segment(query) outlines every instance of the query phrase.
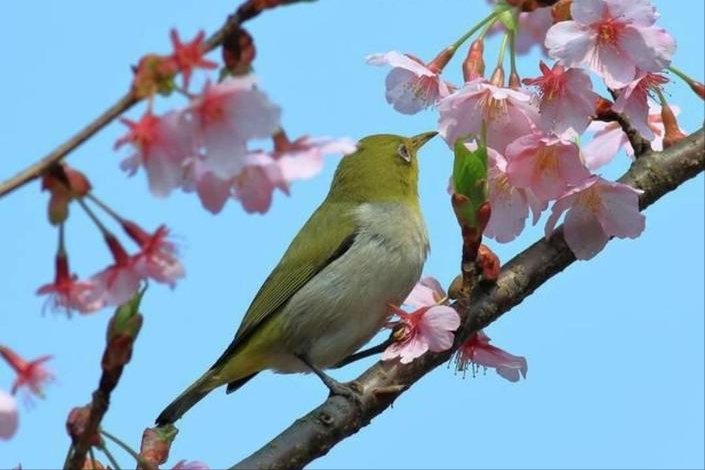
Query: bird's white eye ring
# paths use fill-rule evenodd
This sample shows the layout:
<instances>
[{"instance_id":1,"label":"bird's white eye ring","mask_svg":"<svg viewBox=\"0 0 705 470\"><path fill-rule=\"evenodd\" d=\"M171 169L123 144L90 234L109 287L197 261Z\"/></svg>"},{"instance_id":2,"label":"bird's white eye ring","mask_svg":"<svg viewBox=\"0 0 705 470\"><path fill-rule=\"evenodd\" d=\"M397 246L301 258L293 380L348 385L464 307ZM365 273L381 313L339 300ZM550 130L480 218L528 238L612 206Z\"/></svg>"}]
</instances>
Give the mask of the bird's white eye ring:
<instances>
[{"instance_id":1,"label":"bird's white eye ring","mask_svg":"<svg viewBox=\"0 0 705 470\"><path fill-rule=\"evenodd\" d=\"M410 163L411 161L411 157L409 153L408 149L405 144L400 144L400 145L397 151L398 155L407 162Z\"/></svg>"}]
</instances>

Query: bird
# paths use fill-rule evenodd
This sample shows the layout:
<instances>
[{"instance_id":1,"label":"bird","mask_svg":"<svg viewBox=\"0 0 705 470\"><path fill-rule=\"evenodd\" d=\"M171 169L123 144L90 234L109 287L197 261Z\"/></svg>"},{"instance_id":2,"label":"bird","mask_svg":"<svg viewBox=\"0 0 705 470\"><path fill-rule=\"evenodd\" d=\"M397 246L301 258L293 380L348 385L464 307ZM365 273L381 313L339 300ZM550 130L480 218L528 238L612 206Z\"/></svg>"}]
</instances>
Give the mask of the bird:
<instances>
[{"instance_id":1,"label":"bird","mask_svg":"<svg viewBox=\"0 0 705 470\"><path fill-rule=\"evenodd\" d=\"M226 386L226 393L233 393L260 372L266 370L282 373L316 373L333 395L354 396L359 390L337 381L324 372L344 360L372 339L389 321L390 304L400 305L420 278L430 247L426 228L419 204L417 151L438 133L425 132L412 137L384 134L371 135L360 140L355 151L341 159L326 197L297 234L252 301L231 343L210 368L160 413L156 420L158 426L172 424L215 388Z\"/></svg>"}]
</instances>

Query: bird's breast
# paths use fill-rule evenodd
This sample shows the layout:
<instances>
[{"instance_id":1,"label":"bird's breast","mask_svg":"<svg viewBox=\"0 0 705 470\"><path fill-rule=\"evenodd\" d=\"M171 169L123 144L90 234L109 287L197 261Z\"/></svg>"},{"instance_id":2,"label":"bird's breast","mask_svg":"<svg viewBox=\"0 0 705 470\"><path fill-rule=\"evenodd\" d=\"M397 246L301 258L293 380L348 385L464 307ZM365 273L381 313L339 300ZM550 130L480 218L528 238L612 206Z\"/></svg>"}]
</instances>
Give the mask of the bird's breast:
<instances>
[{"instance_id":1,"label":"bird's breast","mask_svg":"<svg viewBox=\"0 0 705 470\"><path fill-rule=\"evenodd\" d=\"M285 342L290 353L307 354L313 363L320 367L332 366L367 343L381 328L388 317L389 303L399 304L404 300L420 277L429 247L425 225L417 208L404 204L364 204L353 209L357 230L355 239L349 250L325 268L292 297L282 312L281 318L285 333ZM273 367L283 372L294 372L301 367L292 363Z\"/></svg>"}]
</instances>

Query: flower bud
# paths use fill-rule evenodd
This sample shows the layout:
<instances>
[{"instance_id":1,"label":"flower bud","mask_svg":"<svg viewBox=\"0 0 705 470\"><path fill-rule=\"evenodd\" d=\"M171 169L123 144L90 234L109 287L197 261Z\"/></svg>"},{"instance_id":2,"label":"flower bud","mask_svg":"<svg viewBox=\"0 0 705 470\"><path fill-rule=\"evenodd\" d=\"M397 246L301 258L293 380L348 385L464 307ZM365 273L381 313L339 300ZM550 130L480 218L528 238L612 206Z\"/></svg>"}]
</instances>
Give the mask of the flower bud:
<instances>
[{"instance_id":1,"label":"flower bud","mask_svg":"<svg viewBox=\"0 0 705 470\"><path fill-rule=\"evenodd\" d=\"M483 76L485 71L485 65L483 57L484 47L484 41L481 39L477 39L471 44L466 58L462 65L463 75L465 82L468 82L475 78Z\"/></svg>"}]
</instances>

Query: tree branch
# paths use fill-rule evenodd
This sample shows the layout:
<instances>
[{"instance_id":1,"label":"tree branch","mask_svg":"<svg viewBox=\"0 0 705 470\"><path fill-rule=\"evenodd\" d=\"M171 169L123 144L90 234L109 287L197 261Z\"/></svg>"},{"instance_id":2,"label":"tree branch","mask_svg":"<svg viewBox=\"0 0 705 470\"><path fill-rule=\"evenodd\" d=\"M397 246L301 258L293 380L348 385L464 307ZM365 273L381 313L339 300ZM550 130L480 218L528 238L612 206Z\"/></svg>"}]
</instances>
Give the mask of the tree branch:
<instances>
[{"instance_id":1,"label":"tree branch","mask_svg":"<svg viewBox=\"0 0 705 470\"><path fill-rule=\"evenodd\" d=\"M339 442L358 431L389 406L405 390L436 367L448 361L456 349L473 333L487 326L531 294L546 281L577 260L566 244L560 227L549 240L541 239L518 255L504 266L495 285L477 285L471 295L472 303L462 299L453 304L464 320L457 333L454 347L442 353L428 353L410 364L402 365L397 361L377 362L357 379L364 391L362 403L359 407L344 397L334 396L312 411L298 420L262 448L232 467L234 469L283 469L300 468L326 453ZM705 169L705 142L702 129L662 153L650 152L639 158L619 181L644 190L640 198L640 206L642 210L689 179L694 177Z\"/></svg>"},{"instance_id":2,"label":"tree branch","mask_svg":"<svg viewBox=\"0 0 705 470\"><path fill-rule=\"evenodd\" d=\"M140 101L136 96L132 88L127 93L95 119L73 136L50 152L44 157L0 184L0 199L27 183L41 176L46 170L60 161L103 128ZM206 40L206 50L210 51L220 46L228 35L233 33L243 23L259 15L262 11L279 6L302 2L311 2L317 0L249 0L239 6L236 12L228 17L224 25Z\"/></svg>"},{"instance_id":3,"label":"tree branch","mask_svg":"<svg viewBox=\"0 0 705 470\"><path fill-rule=\"evenodd\" d=\"M91 404L75 408L70 412L67 422L67 428L72 440L72 450L63 470L78 469L83 468L87 453L93 446L100 447L102 442L98 432L101 422L109 407L111 393L117 385L126 364L130 361L134 343L142 324L142 315L137 312L144 290L131 300L117 308L108 325L107 332L106 345L101 363L102 372L98 388L93 392Z\"/></svg>"}]
</instances>

